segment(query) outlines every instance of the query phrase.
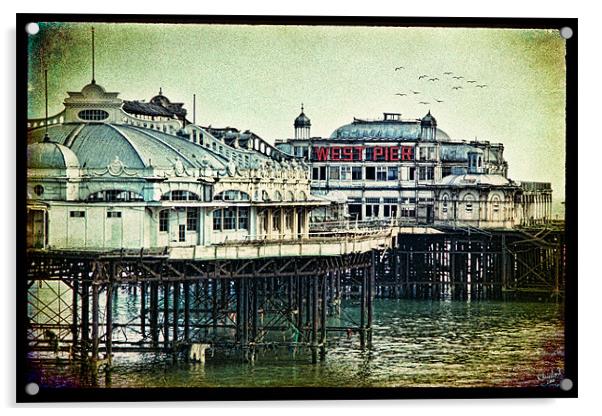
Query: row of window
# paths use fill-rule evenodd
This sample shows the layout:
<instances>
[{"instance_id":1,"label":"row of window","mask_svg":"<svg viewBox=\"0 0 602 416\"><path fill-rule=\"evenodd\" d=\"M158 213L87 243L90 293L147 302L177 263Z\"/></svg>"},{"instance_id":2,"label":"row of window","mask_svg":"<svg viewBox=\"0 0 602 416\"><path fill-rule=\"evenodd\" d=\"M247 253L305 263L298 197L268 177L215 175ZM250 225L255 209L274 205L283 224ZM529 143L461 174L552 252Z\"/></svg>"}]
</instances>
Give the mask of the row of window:
<instances>
[{"instance_id":1,"label":"row of window","mask_svg":"<svg viewBox=\"0 0 602 416\"><path fill-rule=\"evenodd\" d=\"M213 230L216 231L248 229L249 223L249 207L229 207L227 208L222 208L218 209L213 212Z\"/></svg>"},{"instance_id":2,"label":"row of window","mask_svg":"<svg viewBox=\"0 0 602 416\"><path fill-rule=\"evenodd\" d=\"M84 211L70 211L70 217L73 218L85 218L86 216L86 212ZM121 218L122 216L122 212L118 211L108 211L106 216L108 217L106 218Z\"/></svg>"},{"instance_id":3,"label":"row of window","mask_svg":"<svg viewBox=\"0 0 602 416\"><path fill-rule=\"evenodd\" d=\"M186 229L189 231L198 231L198 220L199 218L198 213L198 209L194 208L187 208L186 213ZM159 232L169 232L170 221L169 220L169 209L159 211Z\"/></svg>"},{"instance_id":4,"label":"row of window","mask_svg":"<svg viewBox=\"0 0 602 416\"><path fill-rule=\"evenodd\" d=\"M312 168L312 180L333 180L354 181L358 180L387 181L395 181L399 180L399 168L395 166L366 166L365 168L361 166L336 165L334 166L321 166ZM408 180L412 181L416 179L416 172L418 172L418 180L434 180L434 166L422 166L420 167L409 167L407 172Z\"/></svg>"}]
</instances>

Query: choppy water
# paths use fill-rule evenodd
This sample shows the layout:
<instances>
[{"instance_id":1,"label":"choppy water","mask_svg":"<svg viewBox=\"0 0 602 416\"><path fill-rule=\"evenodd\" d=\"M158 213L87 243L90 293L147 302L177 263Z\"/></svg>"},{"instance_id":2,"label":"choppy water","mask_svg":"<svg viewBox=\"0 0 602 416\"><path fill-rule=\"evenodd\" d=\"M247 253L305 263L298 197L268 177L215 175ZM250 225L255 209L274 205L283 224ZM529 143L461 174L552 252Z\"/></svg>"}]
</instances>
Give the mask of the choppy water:
<instances>
[{"instance_id":1,"label":"choppy water","mask_svg":"<svg viewBox=\"0 0 602 416\"><path fill-rule=\"evenodd\" d=\"M326 360L315 365L310 363L309 354L302 354L295 359L289 354L274 355L270 352L261 355L255 364L244 364L237 361L209 356L205 364L174 363L168 357L159 355L119 354L115 356L110 385L114 387L190 387L227 386L231 387L312 386L355 386L359 387L384 386L516 386L557 385L563 374L564 350L564 328L563 313L561 305L550 303L506 302L481 301L477 302L398 300L377 300L375 304L373 346L370 351L360 351L358 337L330 336ZM38 368L41 383L50 386L89 385L90 381L80 378L78 367L56 364ZM106 378L98 377L99 386L106 386Z\"/></svg>"}]
</instances>

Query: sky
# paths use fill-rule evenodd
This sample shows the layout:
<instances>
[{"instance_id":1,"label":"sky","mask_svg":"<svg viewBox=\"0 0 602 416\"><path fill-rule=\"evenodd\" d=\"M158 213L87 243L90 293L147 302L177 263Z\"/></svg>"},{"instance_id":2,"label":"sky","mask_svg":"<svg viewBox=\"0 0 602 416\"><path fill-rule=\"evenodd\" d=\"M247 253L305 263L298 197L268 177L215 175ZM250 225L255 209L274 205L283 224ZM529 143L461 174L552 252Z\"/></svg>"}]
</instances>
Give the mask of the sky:
<instances>
[{"instance_id":1,"label":"sky","mask_svg":"<svg viewBox=\"0 0 602 416\"><path fill-rule=\"evenodd\" d=\"M270 142L293 136L293 121L303 104L312 124L311 136L328 136L338 127L357 118L381 118L383 112L396 112L409 119L420 118L430 110L443 130L454 140L486 140L503 143L510 179L551 182L554 192L554 213L563 213L565 178L565 42L555 30L527 29L429 28L395 27L131 24L110 24L94 23L96 43L96 82L109 91L120 92L120 98L147 100L158 93L160 87L171 101L184 103L192 119L192 96L196 94L196 123L218 127L229 126L252 131ZM67 91L80 91L92 78L90 24L40 24L40 33L29 37L29 117L41 117L44 113L43 69L48 68L49 115L60 112Z\"/></svg>"}]
</instances>

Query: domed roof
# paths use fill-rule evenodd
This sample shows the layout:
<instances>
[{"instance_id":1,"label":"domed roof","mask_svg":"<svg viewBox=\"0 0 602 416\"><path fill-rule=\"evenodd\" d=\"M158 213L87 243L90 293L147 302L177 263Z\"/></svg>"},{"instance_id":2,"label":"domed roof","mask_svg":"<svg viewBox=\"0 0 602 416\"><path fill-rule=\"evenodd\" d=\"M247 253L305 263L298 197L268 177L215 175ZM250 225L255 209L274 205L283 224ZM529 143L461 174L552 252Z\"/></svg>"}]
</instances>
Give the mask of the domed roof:
<instances>
[{"instance_id":1,"label":"domed roof","mask_svg":"<svg viewBox=\"0 0 602 416\"><path fill-rule=\"evenodd\" d=\"M28 145L27 150L27 167L30 169L56 169L79 168L78 158L72 150L65 146L49 141L43 141Z\"/></svg>"},{"instance_id":2,"label":"domed roof","mask_svg":"<svg viewBox=\"0 0 602 416\"><path fill-rule=\"evenodd\" d=\"M106 90L101 86L99 85L94 82L93 82L89 84L88 84L82 88L81 93L82 94L84 98L93 98L102 97L106 94Z\"/></svg>"},{"instance_id":3,"label":"domed roof","mask_svg":"<svg viewBox=\"0 0 602 416\"><path fill-rule=\"evenodd\" d=\"M228 160L207 149L182 138L151 129L126 125L104 124L80 124L58 125L49 127L50 134L56 142L63 144L62 148L76 155L82 168L105 169L117 159L128 169L142 169L151 167L171 169L178 160L186 168L196 168L211 167L215 169L222 169L226 167ZM34 142L36 146L43 145L43 129L36 129L28 132L28 143Z\"/></svg>"},{"instance_id":4,"label":"domed roof","mask_svg":"<svg viewBox=\"0 0 602 416\"><path fill-rule=\"evenodd\" d=\"M435 118L431 115L430 110L429 111L421 120L421 126L436 126L437 124L437 122Z\"/></svg>"},{"instance_id":5,"label":"domed roof","mask_svg":"<svg viewBox=\"0 0 602 416\"><path fill-rule=\"evenodd\" d=\"M413 141L420 140L421 136L421 126L419 121L395 120L396 121L386 120L371 121L355 119L353 123L344 125L336 129L330 136L331 139L359 139L363 140L374 139L390 139L402 141ZM442 141L449 141L450 137L443 130L437 129L437 140Z\"/></svg>"},{"instance_id":6,"label":"domed roof","mask_svg":"<svg viewBox=\"0 0 602 416\"><path fill-rule=\"evenodd\" d=\"M463 187L480 186L508 186L513 184L510 180L501 175L479 174L465 174L461 175L448 175L441 179L437 184L443 186Z\"/></svg>"},{"instance_id":7,"label":"domed roof","mask_svg":"<svg viewBox=\"0 0 602 416\"><path fill-rule=\"evenodd\" d=\"M303 109L304 111L303 104L301 107L301 111L300 115L296 118L294 122L294 126L295 128L304 127L310 127L311 125L310 119L305 115Z\"/></svg>"}]
</instances>

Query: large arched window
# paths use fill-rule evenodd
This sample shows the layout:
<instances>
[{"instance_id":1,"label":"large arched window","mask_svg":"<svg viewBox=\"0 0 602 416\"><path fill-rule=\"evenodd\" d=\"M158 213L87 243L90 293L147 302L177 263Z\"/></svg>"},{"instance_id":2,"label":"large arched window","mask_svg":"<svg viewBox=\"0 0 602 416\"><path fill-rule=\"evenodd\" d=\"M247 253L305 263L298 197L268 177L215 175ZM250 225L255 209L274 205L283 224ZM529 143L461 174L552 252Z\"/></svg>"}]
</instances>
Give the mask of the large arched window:
<instances>
[{"instance_id":1,"label":"large arched window","mask_svg":"<svg viewBox=\"0 0 602 416\"><path fill-rule=\"evenodd\" d=\"M214 196L214 200L231 201L250 201L250 196L246 193L241 191L235 190L228 190L217 194Z\"/></svg>"},{"instance_id":2,"label":"large arched window","mask_svg":"<svg viewBox=\"0 0 602 416\"><path fill-rule=\"evenodd\" d=\"M135 192L123 190L102 190L89 195L88 198L88 202L129 202L142 201L144 200L143 196Z\"/></svg>"},{"instance_id":3,"label":"large arched window","mask_svg":"<svg viewBox=\"0 0 602 416\"><path fill-rule=\"evenodd\" d=\"M173 190L162 195L160 200L169 201L199 201L199 196L192 192L184 190Z\"/></svg>"}]
</instances>

